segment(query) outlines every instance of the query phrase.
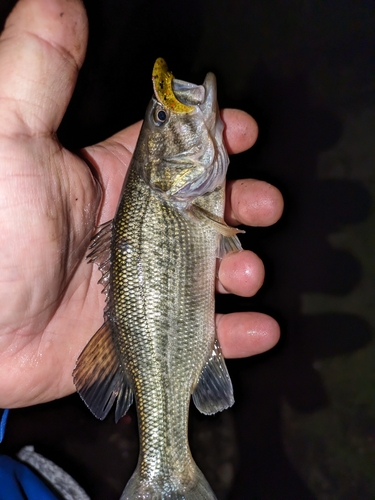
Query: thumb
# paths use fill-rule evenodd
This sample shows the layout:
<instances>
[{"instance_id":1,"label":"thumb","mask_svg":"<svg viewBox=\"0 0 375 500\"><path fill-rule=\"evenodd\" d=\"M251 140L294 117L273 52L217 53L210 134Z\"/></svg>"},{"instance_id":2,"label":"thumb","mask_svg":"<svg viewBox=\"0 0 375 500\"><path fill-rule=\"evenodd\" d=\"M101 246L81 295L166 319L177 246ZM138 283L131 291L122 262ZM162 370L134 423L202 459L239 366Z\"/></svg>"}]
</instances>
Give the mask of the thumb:
<instances>
[{"instance_id":1,"label":"thumb","mask_svg":"<svg viewBox=\"0 0 375 500\"><path fill-rule=\"evenodd\" d=\"M77 0L20 0L16 5L6 21L5 28L0 38L0 99L2 103L0 111L0 133L33 135L53 133L57 130L73 92L79 70L83 62L87 43L88 24L86 14L81 1Z\"/></svg>"}]
</instances>

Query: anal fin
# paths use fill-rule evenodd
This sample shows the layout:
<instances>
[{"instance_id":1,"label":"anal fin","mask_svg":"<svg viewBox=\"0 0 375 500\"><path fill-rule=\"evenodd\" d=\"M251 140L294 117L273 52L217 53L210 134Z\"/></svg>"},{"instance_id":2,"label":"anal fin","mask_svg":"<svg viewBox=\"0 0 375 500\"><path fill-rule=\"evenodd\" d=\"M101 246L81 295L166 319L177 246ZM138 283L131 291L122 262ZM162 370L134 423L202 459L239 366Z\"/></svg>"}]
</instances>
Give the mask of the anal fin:
<instances>
[{"instance_id":1,"label":"anal fin","mask_svg":"<svg viewBox=\"0 0 375 500\"><path fill-rule=\"evenodd\" d=\"M213 350L202 371L199 379L192 396L195 405L200 412L207 415L210 415L228 408L234 404L233 389L231 381L219 344L216 338Z\"/></svg>"},{"instance_id":2,"label":"anal fin","mask_svg":"<svg viewBox=\"0 0 375 500\"><path fill-rule=\"evenodd\" d=\"M112 339L111 324L109 320L107 320L88 343L80 355L73 371L73 378L77 391L85 403L95 416L101 420L105 418L113 404L117 397L115 417L116 422L126 413L133 401L133 392L125 374L119 362L118 356Z\"/></svg>"}]
</instances>

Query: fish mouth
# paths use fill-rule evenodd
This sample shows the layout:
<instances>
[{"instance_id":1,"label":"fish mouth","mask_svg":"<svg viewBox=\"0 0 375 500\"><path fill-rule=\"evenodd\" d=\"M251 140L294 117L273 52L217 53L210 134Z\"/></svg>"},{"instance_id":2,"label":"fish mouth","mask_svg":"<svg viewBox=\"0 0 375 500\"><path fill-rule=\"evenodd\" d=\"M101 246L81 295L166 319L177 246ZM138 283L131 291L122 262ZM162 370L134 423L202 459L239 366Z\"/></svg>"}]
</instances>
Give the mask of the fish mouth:
<instances>
[{"instance_id":1,"label":"fish mouth","mask_svg":"<svg viewBox=\"0 0 375 500\"><path fill-rule=\"evenodd\" d=\"M202 85L198 85L173 78L172 85L173 91L177 99L185 105L194 106L204 122L207 132L203 132L206 138L205 148L198 147L195 143L189 150L165 159L166 162L182 168L193 164L196 168L196 172L201 171L200 175L193 177L190 182L186 182L182 185L177 184L167 193L171 196L183 200L191 199L214 190L225 182L226 171L228 163L228 157L222 141L222 135L224 126L221 120L217 103L217 94L216 79L214 73L208 73Z\"/></svg>"},{"instance_id":2,"label":"fish mouth","mask_svg":"<svg viewBox=\"0 0 375 500\"><path fill-rule=\"evenodd\" d=\"M153 86L156 99L167 109L172 111L177 114L184 114L192 112L194 110L194 106L185 104L178 100L173 89L173 74L168 70L168 66L163 58L158 58L154 64L152 75Z\"/></svg>"},{"instance_id":3,"label":"fish mouth","mask_svg":"<svg viewBox=\"0 0 375 500\"><path fill-rule=\"evenodd\" d=\"M175 95L180 103L190 106L198 106L203 114L206 124L209 117L216 118L217 108L217 88L215 75L212 73L208 73L202 85L198 85L180 80L176 79L172 79L172 88Z\"/></svg>"},{"instance_id":4,"label":"fish mouth","mask_svg":"<svg viewBox=\"0 0 375 500\"><path fill-rule=\"evenodd\" d=\"M197 85L177 79L173 79L172 86L174 92L178 100L187 105L193 106L200 111L205 125L212 135L218 138L221 136L224 127L219 114L219 109L217 103L217 89L216 78L214 74L210 72L206 76L202 85Z\"/></svg>"},{"instance_id":5,"label":"fish mouth","mask_svg":"<svg viewBox=\"0 0 375 500\"><path fill-rule=\"evenodd\" d=\"M216 108L216 100L217 96L216 87L216 79L213 73L208 73L202 85L198 85L174 78L172 73L168 70L168 66L163 58L159 58L155 61L152 76L154 91L156 99L167 109L178 114L183 114L193 112L198 106L203 114L205 121L212 115L216 118L217 109Z\"/></svg>"},{"instance_id":6,"label":"fish mouth","mask_svg":"<svg viewBox=\"0 0 375 500\"><path fill-rule=\"evenodd\" d=\"M172 88L175 95L179 102L189 106L194 106L201 105L204 103L206 95L206 90L204 85L198 85L188 82L173 78L172 83Z\"/></svg>"}]
</instances>

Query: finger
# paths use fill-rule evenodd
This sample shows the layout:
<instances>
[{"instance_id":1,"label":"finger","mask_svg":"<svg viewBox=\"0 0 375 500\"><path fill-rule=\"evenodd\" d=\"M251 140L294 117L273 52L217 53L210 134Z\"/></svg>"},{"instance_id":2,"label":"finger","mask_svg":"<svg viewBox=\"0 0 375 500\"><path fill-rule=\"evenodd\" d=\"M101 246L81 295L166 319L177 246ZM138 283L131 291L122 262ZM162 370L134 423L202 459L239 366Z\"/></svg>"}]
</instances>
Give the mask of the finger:
<instances>
[{"instance_id":1,"label":"finger","mask_svg":"<svg viewBox=\"0 0 375 500\"><path fill-rule=\"evenodd\" d=\"M222 350L224 356L228 358L238 358L245 357L261 353L273 347L278 342L280 335L280 329L278 324L274 319L267 315L261 313L249 312L243 312L241 313L235 313L224 315L217 315L216 325L218 337Z\"/></svg>"},{"instance_id":2,"label":"finger","mask_svg":"<svg viewBox=\"0 0 375 500\"><path fill-rule=\"evenodd\" d=\"M284 204L282 196L279 190L267 182L249 179L228 181L226 198L225 218L229 225L233 225L244 224L254 226L268 226L274 224L282 215Z\"/></svg>"},{"instance_id":3,"label":"finger","mask_svg":"<svg viewBox=\"0 0 375 500\"><path fill-rule=\"evenodd\" d=\"M250 251L246 250L239 252L228 253L221 261L218 273L217 291L221 293L232 293L244 297L249 297L255 295L262 285L264 281L264 276L265 272L263 263L257 255Z\"/></svg>"},{"instance_id":4,"label":"finger","mask_svg":"<svg viewBox=\"0 0 375 500\"><path fill-rule=\"evenodd\" d=\"M87 18L81 2L77 0L20 0L9 16L0 39L0 98L2 102L2 114L6 120L6 134L19 133L29 135L51 133L57 130L70 99L74 88L78 72L84 58L87 40Z\"/></svg>"},{"instance_id":5,"label":"finger","mask_svg":"<svg viewBox=\"0 0 375 500\"><path fill-rule=\"evenodd\" d=\"M239 153L251 148L256 141L258 134L258 127L256 121L248 114L242 110L232 109L225 109L221 111L221 118L225 125L224 134L224 138L226 145L229 154Z\"/></svg>"}]
</instances>

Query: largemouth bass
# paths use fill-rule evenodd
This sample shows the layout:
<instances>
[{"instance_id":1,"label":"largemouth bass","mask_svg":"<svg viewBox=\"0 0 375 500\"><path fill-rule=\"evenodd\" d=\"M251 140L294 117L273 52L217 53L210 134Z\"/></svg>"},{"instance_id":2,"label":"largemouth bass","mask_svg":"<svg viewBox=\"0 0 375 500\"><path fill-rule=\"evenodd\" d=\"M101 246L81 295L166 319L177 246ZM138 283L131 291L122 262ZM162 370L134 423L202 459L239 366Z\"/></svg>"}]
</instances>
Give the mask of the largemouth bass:
<instances>
[{"instance_id":1,"label":"largemouth bass","mask_svg":"<svg viewBox=\"0 0 375 500\"><path fill-rule=\"evenodd\" d=\"M198 409L207 415L229 408L234 402L231 381L215 334L214 299L216 260L229 250L242 248L235 234L239 231L226 225L223 219L225 192L225 177L229 161L222 137L223 129L216 98L216 81L212 72L207 75L202 86L174 79L162 58L155 62L153 73L154 96L149 104L127 176L115 218L101 227L91 244L90 262L98 262L107 299L103 325L81 353L73 373L76 389L97 418L104 418L116 400L115 415L116 422L125 414L135 397L139 428L140 448L138 464L120 499L216 499L213 491L192 458L188 442L188 413L191 396Z\"/></svg>"}]
</instances>

